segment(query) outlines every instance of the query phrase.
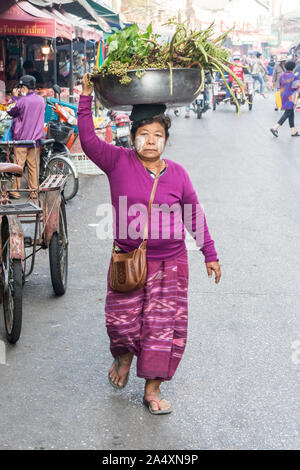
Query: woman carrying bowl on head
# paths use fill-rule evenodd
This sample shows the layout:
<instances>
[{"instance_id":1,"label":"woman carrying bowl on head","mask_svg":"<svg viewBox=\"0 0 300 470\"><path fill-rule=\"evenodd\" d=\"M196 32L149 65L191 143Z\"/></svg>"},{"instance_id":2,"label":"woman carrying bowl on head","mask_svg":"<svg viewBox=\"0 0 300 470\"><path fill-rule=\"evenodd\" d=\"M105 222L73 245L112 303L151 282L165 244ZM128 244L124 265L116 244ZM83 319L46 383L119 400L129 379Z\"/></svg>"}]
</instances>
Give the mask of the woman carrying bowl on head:
<instances>
[{"instance_id":1,"label":"woman carrying bowl on head","mask_svg":"<svg viewBox=\"0 0 300 470\"><path fill-rule=\"evenodd\" d=\"M78 111L78 123L81 145L87 156L107 174L110 185L112 202L115 212L114 253L128 253L140 246L147 227L146 220L149 212L149 227L147 234L147 276L144 284L140 289L123 292L113 290L109 271L105 312L107 330L110 340L110 348L114 361L108 372L109 383L116 389L123 389L128 381L132 358L137 355L137 376L145 380L144 403L152 414L166 414L172 411L171 404L160 396L161 383L172 379L183 355L186 344L188 317L188 266L187 253L184 237L184 224L193 236L204 255L208 276L215 272L215 282L219 284L221 272L216 251L208 230L204 214L186 170L180 164L162 158L169 137L170 119L164 113L166 107L162 105L138 105L133 107L131 136L134 146L134 150L107 144L95 135L91 108L93 87L89 81L89 75L84 75ZM153 205L149 211L149 202L154 193ZM138 211L143 212L144 218L137 218ZM123 204L126 196L126 212ZM177 208L181 209L179 218ZM157 185L155 192L154 181Z\"/></svg>"}]
</instances>

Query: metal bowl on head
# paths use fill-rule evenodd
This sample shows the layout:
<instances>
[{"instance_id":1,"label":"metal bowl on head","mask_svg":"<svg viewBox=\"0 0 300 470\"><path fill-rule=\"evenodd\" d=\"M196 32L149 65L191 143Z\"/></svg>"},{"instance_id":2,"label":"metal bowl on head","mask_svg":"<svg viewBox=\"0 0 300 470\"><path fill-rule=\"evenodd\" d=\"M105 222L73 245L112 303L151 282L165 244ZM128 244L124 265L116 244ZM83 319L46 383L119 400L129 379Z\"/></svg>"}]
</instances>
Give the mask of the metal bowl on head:
<instances>
[{"instance_id":1,"label":"metal bowl on head","mask_svg":"<svg viewBox=\"0 0 300 470\"><path fill-rule=\"evenodd\" d=\"M146 73L141 78L137 78L135 69L128 72L129 77L133 80L127 85L122 85L117 77L113 76L108 76L102 77L101 74L94 75L90 80L93 82L96 96L107 109L130 109L130 106L137 104L165 104L169 107L175 106L179 107L193 102L195 98L195 94L199 88L201 83L201 71L197 68L174 68L172 82L172 95L171 96L170 75L170 69L145 69Z\"/></svg>"}]
</instances>

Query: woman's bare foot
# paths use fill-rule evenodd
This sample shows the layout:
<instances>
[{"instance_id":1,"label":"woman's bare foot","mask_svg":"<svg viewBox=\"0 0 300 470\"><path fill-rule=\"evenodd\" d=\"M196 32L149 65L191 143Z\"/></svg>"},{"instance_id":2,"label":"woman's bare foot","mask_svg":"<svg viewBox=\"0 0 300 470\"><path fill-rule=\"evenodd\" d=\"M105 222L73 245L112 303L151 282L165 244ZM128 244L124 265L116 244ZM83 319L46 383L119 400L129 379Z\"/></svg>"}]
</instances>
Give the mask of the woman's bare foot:
<instances>
[{"instance_id":1,"label":"woman's bare foot","mask_svg":"<svg viewBox=\"0 0 300 470\"><path fill-rule=\"evenodd\" d=\"M156 380L146 380L144 398L144 400L150 404L152 412L153 411L164 410L166 411L171 409L171 403L167 401L164 399L160 399L159 394L160 396L160 386L161 382ZM153 400L150 399L153 398Z\"/></svg>"},{"instance_id":2,"label":"woman's bare foot","mask_svg":"<svg viewBox=\"0 0 300 470\"><path fill-rule=\"evenodd\" d=\"M109 376L111 380L115 385L119 387L123 387L126 382L133 358L133 354L132 353L128 353L128 354L121 356L118 358L120 366L118 369L116 360L115 359L109 371Z\"/></svg>"}]
</instances>

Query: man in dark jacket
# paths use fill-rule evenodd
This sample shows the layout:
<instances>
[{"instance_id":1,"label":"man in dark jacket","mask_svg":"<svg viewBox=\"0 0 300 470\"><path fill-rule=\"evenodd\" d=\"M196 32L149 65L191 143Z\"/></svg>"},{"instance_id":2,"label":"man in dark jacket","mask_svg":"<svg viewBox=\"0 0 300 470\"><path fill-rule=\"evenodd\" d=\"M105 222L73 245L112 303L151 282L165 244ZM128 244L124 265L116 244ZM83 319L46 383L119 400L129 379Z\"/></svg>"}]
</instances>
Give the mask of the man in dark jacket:
<instances>
[{"instance_id":1,"label":"man in dark jacket","mask_svg":"<svg viewBox=\"0 0 300 470\"><path fill-rule=\"evenodd\" d=\"M44 113L45 107L43 98L35 93L36 81L34 77L29 75L25 75L19 80L20 92L21 97L14 97L12 102L8 107L7 111L13 118L13 125L12 132L14 140L32 140L36 141L36 149L31 146L15 146L14 158L14 162L23 167L27 161L29 177L29 187L32 189L38 189L39 173L40 140L44 133L43 129L44 125ZM19 191L21 178L15 178L12 185L12 189L17 191L11 192L11 197L16 199L20 197ZM36 193L31 193L31 197L36 197Z\"/></svg>"}]
</instances>

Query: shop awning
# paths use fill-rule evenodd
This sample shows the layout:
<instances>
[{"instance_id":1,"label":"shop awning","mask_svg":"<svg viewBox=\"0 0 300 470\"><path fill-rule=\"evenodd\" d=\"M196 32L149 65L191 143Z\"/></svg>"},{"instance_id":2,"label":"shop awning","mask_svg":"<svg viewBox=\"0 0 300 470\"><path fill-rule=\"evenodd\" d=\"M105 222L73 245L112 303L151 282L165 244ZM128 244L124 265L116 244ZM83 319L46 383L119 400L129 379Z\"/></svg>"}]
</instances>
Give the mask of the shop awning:
<instances>
[{"instance_id":1,"label":"shop awning","mask_svg":"<svg viewBox=\"0 0 300 470\"><path fill-rule=\"evenodd\" d=\"M53 0L53 4L59 4L66 12L71 13L86 20L90 20L94 21L98 19L98 20L103 21L111 27L122 29L124 26L118 14L104 5L98 0L74 0L76 1L68 0ZM105 29L98 23L99 27L105 31L110 32ZM41 0L29 0L33 2L37 2L35 1L41 2ZM45 0L46 2L50 0Z\"/></svg>"},{"instance_id":2,"label":"shop awning","mask_svg":"<svg viewBox=\"0 0 300 470\"><path fill-rule=\"evenodd\" d=\"M87 1L90 6L96 11L99 16L103 19L112 27L120 29L123 29L125 25L124 25L120 19L120 16L111 10L101 4L100 2L92 0L85 0L83 1ZM78 0L76 1L80 3L83 0ZM77 2L72 2L75 3Z\"/></svg>"},{"instance_id":3,"label":"shop awning","mask_svg":"<svg viewBox=\"0 0 300 470\"><path fill-rule=\"evenodd\" d=\"M51 38L60 37L65 38L70 40L76 37L88 40L93 40L98 41L103 39L103 32L98 29L90 27L87 22L56 8L46 9L42 7L37 8L27 1L21 1L16 4L11 5L11 2L4 0L8 8L4 13L0 14L0 35L10 35L44 37Z\"/></svg>"},{"instance_id":4,"label":"shop awning","mask_svg":"<svg viewBox=\"0 0 300 470\"><path fill-rule=\"evenodd\" d=\"M300 8L297 9L292 11L291 11L282 15L282 18L288 20L292 20L299 21L300 19Z\"/></svg>"},{"instance_id":5,"label":"shop awning","mask_svg":"<svg viewBox=\"0 0 300 470\"><path fill-rule=\"evenodd\" d=\"M67 13L61 10L60 11L55 8L51 8L50 12L53 16L53 17L62 22L68 24L72 28L73 32L73 38L81 38L87 40L94 40L98 41L103 40L103 32L95 28L90 27L87 23L76 16Z\"/></svg>"},{"instance_id":6,"label":"shop awning","mask_svg":"<svg viewBox=\"0 0 300 470\"><path fill-rule=\"evenodd\" d=\"M42 37L49 38L62 37L71 40L72 38L72 26L69 25L57 20L51 15L43 9L36 8L28 2L24 1L21 1L11 6L0 15L0 36L19 36Z\"/></svg>"},{"instance_id":7,"label":"shop awning","mask_svg":"<svg viewBox=\"0 0 300 470\"><path fill-rule=\"evenodd\" d=\"M121 27L120 24L119 16L112 11L104 7L100 7L99 3L95 1L85 0L28 0L33 4L37 5L40 7L52 7L53 5L58 9L62 8L66 12L77 16L83 19L88 22L96 22L96 23L100 29L107 33L111 32L111 28L108 21L112 21L115 27ZM103 13L108 14L108 18L104 15L103 17Z\"/></svg>"}]
</instances>

